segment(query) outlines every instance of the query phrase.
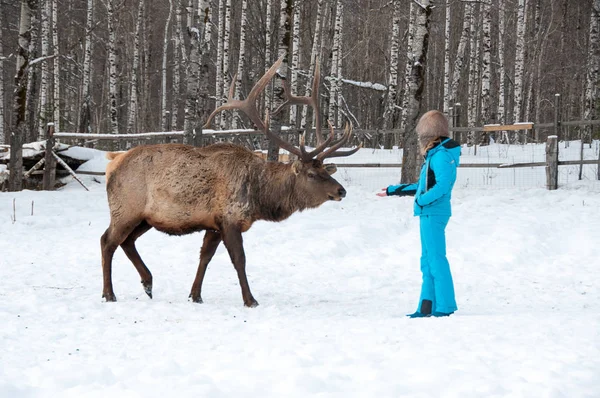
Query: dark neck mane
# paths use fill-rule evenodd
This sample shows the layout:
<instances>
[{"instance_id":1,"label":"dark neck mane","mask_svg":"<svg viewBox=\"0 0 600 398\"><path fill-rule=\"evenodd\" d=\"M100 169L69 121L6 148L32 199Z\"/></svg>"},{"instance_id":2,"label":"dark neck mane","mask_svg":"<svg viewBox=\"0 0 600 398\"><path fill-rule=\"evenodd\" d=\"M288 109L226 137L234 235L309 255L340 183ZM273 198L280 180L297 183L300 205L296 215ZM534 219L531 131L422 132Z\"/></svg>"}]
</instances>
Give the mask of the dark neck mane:
<instances>
[{"instance_id":1,"label":"dark neck mane","mask_svg":"<svg viewBox=\"0 0 600 398\"><path fill-rule=\"evenodd\" d=\"M270 221L281 221L287 218L297 211L301 211L309 207L311 207L306 200L306 195L300 195L296 189L296 177L292 169L291 164L286 164L274 162L266 162L258 182L258 205L256 209L254 218Z\"/></svg>"}]
</instances>

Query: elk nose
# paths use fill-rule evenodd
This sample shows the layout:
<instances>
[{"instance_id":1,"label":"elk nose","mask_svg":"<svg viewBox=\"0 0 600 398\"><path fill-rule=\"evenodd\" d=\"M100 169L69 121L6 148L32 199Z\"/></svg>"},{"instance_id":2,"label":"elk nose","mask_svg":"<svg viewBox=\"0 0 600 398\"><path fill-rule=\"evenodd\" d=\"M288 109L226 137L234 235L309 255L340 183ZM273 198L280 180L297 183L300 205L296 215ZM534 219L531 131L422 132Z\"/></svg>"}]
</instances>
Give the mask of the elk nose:
<instances>
[{"instance_id":1,"label":"elk nose","mask_svg":"<svg viewBox=\"0 0 600 398\"><path fill-rule=\"evenodd\" d=\"M341 198L344 198L346 195L346 190L342 187L341 186L338 190L338 193Z\"/></svg>"}]
</instances>

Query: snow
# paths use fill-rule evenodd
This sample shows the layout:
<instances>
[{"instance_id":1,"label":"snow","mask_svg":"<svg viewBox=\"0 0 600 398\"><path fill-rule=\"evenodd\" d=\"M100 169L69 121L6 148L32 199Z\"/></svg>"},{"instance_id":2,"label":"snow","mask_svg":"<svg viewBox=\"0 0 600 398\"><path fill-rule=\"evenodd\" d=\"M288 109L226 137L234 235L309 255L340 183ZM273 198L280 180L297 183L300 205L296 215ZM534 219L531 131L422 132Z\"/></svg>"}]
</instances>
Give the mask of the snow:
<instances>
[{"instance_id":1,"label":"snow","mask_svg":"<svg viewBox=\"0 0 600 398\"><path fill-rule=\"evenodd\" d=\"M358 87L368 88L373 89L379 91L387 91L387 87L384 85L380 83L366 82L357 81L348 79L341 79L343 82L349 84L354 85Z\"/></svg>"},{"instance_id":2,"label":"snow","mask_svg":"<svg viewBox=\"0 0 600 398\"><path fill-rule=\"evenodd\" d=\"M557 191L534 188L476 186L460 183L460 175L473 170L461 169L453 197L453 216L448 227L448 254L455 282L459 311L449 318L409 319L403 316L416 308L420 285L418 220L412 216L412 198L379 198L374 195L382 185L376 170L340 169L336 175L349 191L346 199L295 215L281 223L258 222L244 235L250 285L260 307L244 309L237 277L226 252L221 246L209 266L203 289L204 305L186 300L196 271L202 234L174 238L151 230L138 241L139 252L154 275L154 300L145 296L137 273L120 249L115 253L113 279L118 303L102 303L99 240L109 221L103 177L82 176L91 193L74 182L55 192L0 193L0 397L162 397L166 396L333 397L596 397L600 388L600 275L596 242L600 233L600 182L592 179L564 182ZM355 163L396 159L400 151L364 150L346 160ZM514 158L537 156L538 148L509 147L506 153L490 147L489 156ZM82 167L103 167L103 153L96 151ZM463 163L477 158L464 147ZM391 179L398 170L388 169L385 177ZM14 198L16 221L12 223Z\"/></svg>"}]
</instances>

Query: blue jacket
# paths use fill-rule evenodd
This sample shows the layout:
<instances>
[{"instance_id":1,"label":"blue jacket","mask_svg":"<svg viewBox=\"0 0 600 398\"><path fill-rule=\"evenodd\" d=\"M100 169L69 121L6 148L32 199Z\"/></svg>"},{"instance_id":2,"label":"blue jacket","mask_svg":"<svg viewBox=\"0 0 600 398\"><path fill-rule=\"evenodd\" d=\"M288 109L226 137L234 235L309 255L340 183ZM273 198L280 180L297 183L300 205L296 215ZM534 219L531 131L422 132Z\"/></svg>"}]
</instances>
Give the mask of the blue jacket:
<instances>
[{"instance_id":1,"label":"blue jacket","mask_svg":"<svg viewBox=\"0 0 600 398\"><path fill-rule=\"evenodd\" d=\"M394 185L389 186L386 191L388 195L415 195L414 210L414 216L429 215L436 215L451 216L451 192L456 179L456 170L459 165L459 161L461 148L457 142L449 138L444 138L441 143L431 149L426 153L424 162L422 166L418 183Z\"/></svg>"}]
</instances>

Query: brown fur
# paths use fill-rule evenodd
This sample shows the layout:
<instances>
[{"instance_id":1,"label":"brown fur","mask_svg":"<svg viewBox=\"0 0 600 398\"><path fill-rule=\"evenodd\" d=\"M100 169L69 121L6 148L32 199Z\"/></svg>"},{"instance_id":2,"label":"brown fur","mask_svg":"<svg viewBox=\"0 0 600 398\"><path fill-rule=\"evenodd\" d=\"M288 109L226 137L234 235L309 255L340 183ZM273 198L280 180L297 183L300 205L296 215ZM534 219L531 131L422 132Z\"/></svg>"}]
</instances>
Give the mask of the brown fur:
<instances>
[{"instance_id":1,"label":"brown fur","mask_svg":"<svg viewBox=\"0 0 600 398\"><path fill-rule=\"evenodd\" d=\"M115 301L111 278L112 258L117 246L121 246L140 274L146 293L152 298L152 276L135 249L134 240L152 228L173 235L181 235L206 230L199 269L190 296L194 302L201 302L201 285L207 265L219 244L223 240L238 274L245 306L258 305L250 292L245 273L245 259L241 236L256 220L282 221L295 212L317 207L328 200L341 200L345 195L345 189L330 176L320 160L298 161L288 164L266 162L248 149L231 144L222 143L202 148L176 144L168 144L136 147L125 153L110 153L106 156L112 160L106 168L107 190L111 219L110 225L101 239L104 282L103 296L108 301Z\"/></svg>"}]
</instances>

